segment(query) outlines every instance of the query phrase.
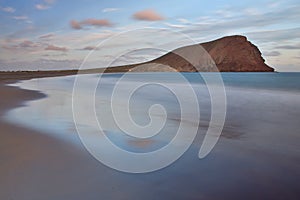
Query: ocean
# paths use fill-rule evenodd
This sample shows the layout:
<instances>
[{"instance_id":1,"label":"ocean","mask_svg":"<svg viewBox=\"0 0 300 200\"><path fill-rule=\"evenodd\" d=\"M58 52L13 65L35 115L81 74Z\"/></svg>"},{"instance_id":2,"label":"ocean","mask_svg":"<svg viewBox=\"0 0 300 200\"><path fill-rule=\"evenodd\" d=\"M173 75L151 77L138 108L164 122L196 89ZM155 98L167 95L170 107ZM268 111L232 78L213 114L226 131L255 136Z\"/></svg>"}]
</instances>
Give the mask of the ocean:
<instances>
[{"instance_id":1,"label":"ocean","mask_svg":"<svg viewBox=\"0 0 300 200\"><path fill-rule=\"evenodd\" d=\"M36 90L46 94L46 98L26 102L24 106L9 111L6 116L7 120L42 132L50 136L87 150L99 161L99 165L105 165L118 172L141 173L141 178L152 179L142 184L136 181L131 182L132 186L141 190L148 188L154 183L166 183L158 193L167 198L172 196L172 192L168 190L181 191L181 197L209 196L214 198L223 197L230 197L248 199L259 197L260 191L269 191L266 196L275 199L284 194L288 198L299 197L300 157L300 73L191 73L134 73L125 75L121 74L85 75L35 79L23 81L12 85L25 89ZM144 157L145 162L140 162L139 155L149 155L149 152L159 157ZM119 150L111 149L108 140L116 147L129 154L118 154ZM145 199L151 199L155 196L146 192ZM108 182L113 186L117 184L117 180ZM202 147L203 155L198 154ZM106 161L110 158L117 161ZM126 177L130 180L135 177Z\"/></svg>"}]
</instances>

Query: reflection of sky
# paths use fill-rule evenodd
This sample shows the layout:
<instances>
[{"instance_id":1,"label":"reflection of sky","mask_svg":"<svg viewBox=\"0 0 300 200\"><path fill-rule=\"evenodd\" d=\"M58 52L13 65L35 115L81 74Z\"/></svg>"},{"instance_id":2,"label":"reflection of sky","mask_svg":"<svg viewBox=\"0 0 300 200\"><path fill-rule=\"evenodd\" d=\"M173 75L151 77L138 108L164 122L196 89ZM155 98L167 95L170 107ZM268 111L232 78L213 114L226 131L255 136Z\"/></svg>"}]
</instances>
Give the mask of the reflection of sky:
<instances>
[{"instance_id":1,"label":"reflection of sky","mask_svg":"<svg viewBox=\"0 0 300 200\"><path fill-rule=\"evenodd\" d=\"M297 132L299 126L298 119L300 109L299 98L300 92L299 83L299 73L277 73L273 74L259 73L234 73L224 73L223 76L226 87L227 101L227 107L226 120L220 141L229 140L230 146L237 141L244 148L245 142L251 142L250 147L269 148L280 144L284 150L276 147L276 151L284 152L288 149L297 152L296 144L299 140ZM152 104L161 103L167 111L167 122L160 133L152 137L144 139L137 139L123 133L115 124L110 114L110 97L114 83L120 78L121 74L104 74L101 80L101 84L96 93L96 112L100 125L108 138L120 148L133 152L147 152L159 149L169 143L176 133L179 123L183 123L184 131L188 134L194 127L198 128L198 136L205 135L210 117L210 96L196 73L184 73L185 77L190 81L197 95L200 111L200 126L197 122L199 118L193 118L191 113L195 112L195 106L190 106L182 111L187 118L180 119L181 114L175 97L165 89L157 86L143 87L135 93L130 101L130 113L137 124L143 125L149 123L148 109ZM65 77L47 78L25 81L18 85L23 88L39 90L47 94L48 98L27 102L28 106L15 109L9 112L8 118L14 123L19 123L34 128L58 138L77 143L79 142L73 120L72 106L72 93L74 76ZM98 145L103 144L102 138L96 137L99 133L98 124L94 124L86 103L87 99L91 97L87 95L93 82L98 79L97 75L83 75L84 79L80 88L81 102L79 108L81 119L77 125L84 130L87 137L93 144ZM148 73L144 74L129 74L127 81L120 85L125 95L128 87L135 82L153 80L168 83L177 87L186 98L182 100L190 104L191 100L186 93L186 85L176 79L175 73ZM122 108L126 102L121 97L114 106ZM154 113L154 117L161 119L160 113ZM289 85L290 81L296 85ZM118 115L124 115L121 111Z\"/></svg>"},{"instance_id":2,"label":"reflection of sky","mask_svg":"<svg viewBox=\"0 0 300 200\"><path fill-rule=\"evenodd\" d=\"M129 108L131 116L135 123L141 126L145 126L150 123L149 112L150 107L154 104L160 104L165 108L167 115L167 121L162 127L161 131L151 137L141 139L128 135L116 124L110 108L111 104L111 97L115 81L118 81L119 75L114 76L108 75L101 79L101 84L97 89L95 101L95 113L98 119L98 123L108 138L120 147L133 152L147 152L156 150L166 145L176 134L180 121L180 108L177 100L173 93L162 87L157 85L151 85L140 88L132 96L129 103ZM16 122L16 121L44 132L47 132L53 136L73 141L76 135L76 131L73 118L72 101L72 94L74 75L67 77L36 79L21 83L22 88L44 91L49 97L27 103L29 106L18 108L10 112L8 118ZM80 113L80 117L76 125L84 130L92 142L95 134L99 134L98 124L93 122L93 115L90 115L89 109L93 109L93 106L88 106L89 98L93 98L88 91L93 91L91 85L99 78L94 75L81 75L85 78L80 87L80 105L77 107ZM126 94L131 85L137 81L148 80L157 80L157 77L145 76L140 79L139 76L132 76L126 81L121 83L122 91ZM126 114L123 108L127 104L127 99L119 98L113 105L117 107L119 117ZM198 125L192 122L199 119L188 118L181 121L187 132L190 128ZM181 89L183 94L185 93L184 84L180 82L174 84L174 77L169 79L163 79L163 82L172 84ZM160 112L151 112L152 120L164 121ZM186 113L193 112L194 108L189 108ZM125 96L121 93L119 97ZM150 132L154 129L148 128ZM163 76L168 77L168 75Z\"/></svg>"},{"instance_id":3,"label":"reflection of sky","mask_svg":"<svg viewBox=\"0 0 300 200\"><path fill-rule=\"evenodd\" d=\"M184 2L179 0L169 1L115 1L98 1L94 0L82 1L59 0L17 1L2 0L0 4L0 25L1 29L0 38L0 70L31 69L76 68L87 54L98 42L107 38L114 34L133 29L147 27L165 28L187 34L199 43L226 35L237 34L246 35L253 43L258 45L267 61L267 63L273 66L279 71L297 70L300 63L299 55L300 43L299 5L297 0L281 1L266 0L262 1L203 1L189 0ZM122 48L141 48L144 44L137 42L137 36L125 37L121 42L116 42L103 52L97 59L101 60L101 56L110 56L113 51ZM124 58L127 62L137 62L146 60L157 56L156 52L136 52L137 56L132 55ZM156 34L149 39L154 43L160 42ZM165 42L177 42L168 37L164 37ZM96 62L90 62L91 67ZM138 36L143 40L143 35Z\"/></svg>"},{"instance_id":4,"label":"reflection of sky","mask_svg":"<svg viewBox=\"0 0 300 200\"><path fill-rule=\"evenodd\" d=\"M106 196L114 198L133 198L154 199L158 196L164 199L192 199L201 196L205 199L258 199L263 196L274 199L287 194L296 200L299 195L299 144L300 88L300 74L294 73L224 73L223 77L226 85L228 112L226 116L226 122L220 139L212 152L204 159L199 160L197 156L202 139L204 135L202 131L207 125L204 120L200 123L198 137L190 149L179 159L169 167L154 173L139 175L130 175L109 170L84 158L85 154L75 151L67 145L67 154L61 151L61 155L70 155L70 165L61 164L52 153L58 152L63 148L58 148L58 151L50 151L51 157L41 163L37 162L38 166L46 165L41 172L36 166L32 173L37 173L37 176L24 175L24 167L26 163L20 166L21 172L17 167L14 174L19 177L14 185L15 196L26 196L30 199L33 193L42 199L52 198L52 191L57 191L56 196L60 195L74 199L83 199L92 194L91 198L101 196ZM18 85L25 88L38 89L53 96L32 102L26 103L31 106L19 108L10 113L11 120L25 120L30 126L39 127L44 131L51 129L50 134L55 134L55 130L67 139L73 138L74 130L69 129L61 123L53 121L53 114L58 121L71 116L65 115L68 111L70 105L68 93L63 93L73 86L72 77L62 77L25 81ZM147 140L138 142L130 140L121 140L118 144L122 147L131 147L130 150L137 151L153 146L153 140ZM200 110L202 116L206 114L208 96L202 94L200 84L195 88L199 93L200 104L204 102ZM166 73L157 75L151 78L176 83L174 76ZM33 185L43 185L42 191L50 191L42 194L37 193L36 187L31 187L27 180L32 181ZM106 74L107 84L120 75ZM194 74L189 73L189 77L193 84L197 84ZM140 74L134 80L142 81L147 74ZM40 184L42 177L47 181L46 185ZM71 195L60 193L62 189ZM54 164L48 161L58 161L58 165ZM86 83L95 77L90 76ZM294 85L289 85L291 78ZM170 126L176 123L175 118ZM79 188L77 193L73 188ZM58 131L64 129L63 133Z\"/></svg>"}]
</instances>

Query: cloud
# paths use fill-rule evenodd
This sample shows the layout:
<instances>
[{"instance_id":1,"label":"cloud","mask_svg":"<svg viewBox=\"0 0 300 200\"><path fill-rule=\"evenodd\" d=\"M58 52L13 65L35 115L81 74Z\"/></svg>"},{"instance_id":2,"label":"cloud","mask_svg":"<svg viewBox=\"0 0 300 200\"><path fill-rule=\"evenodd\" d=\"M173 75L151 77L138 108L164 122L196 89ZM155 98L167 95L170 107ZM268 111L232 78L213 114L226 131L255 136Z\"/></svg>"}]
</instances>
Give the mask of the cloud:
<instances>
[{"instance_id":1,"label":"cloud","mask_svg":"<svg viewBox=\"0 0 300 200\"><path fill-rule=\"evenodd\" d=\"M73 29L78 29L76 30L82 29L82 27L79 22L75 20L72 20L71 19L70 24Z\"/></svg>"},{"instance_id":2,"label":"cloud","mask_svg":"<svg viewBox=\"0 0 300 200\"><path fill-rule=\"evenodd\" d=\"M182 29L180 28L185 28L188 26L179 24L175 24L167 23L168 22L164 23L165 25L171 28L177 28Z\"/></svg>"},{"instance_id":3,"label":"cloud","mask_svg":"<svg viewBox=\"0 0 300 200\"><path fill-rule=\"evenodd\" d=\"M37 32L38 28L32 25L28 25L25 27L23 27L19 29L14 32L10 33L11 34L6 35L6 39L18 39L23 38L27 36L31 36Z\"/></svg>"},{"instance_id":4,"label":"cloud","mask_svg":"<svg viewBox=\"0 0 300 200\"><path fill-rule=\"evenodd\" d=\"M252 16L256 16L260 14L261 14L260 11L255 8L247 8L242 11L243 12L248 15Z\"/></svg>"},{"instance_id":5,"label":"cloud","mask_svg":"<svg viewBox=\"0 0 300 200\"><path fill-rule=\"evenodd\" d=\"M287 49L291 50L295 49L297 49L295 50L300 49L300 45L284 45L275 47L277 49Z\"/></svg>"},{"instance_id":6,"label":"cloud","mask_svg":"<svg viewBox=\"0 0 300 200\"><path fill-rule=\"evenodd\" d=\"M9 7L0 7L0 10L8 13L13 13L17 10L15 8Z\"/></svg>"},{"instance_id":7,"label":"cloud","mask_svg":"<svg viewBox=\"0 0 300 200\"><path fill-rule=\"evenodd\" d=\"M54 36L54 34L50 33L49 34L45 34L38 37L40 39L46 39L50 38Z\"/></svg>"},{"instance_id":8,"label":"cloud","mask_svg":"<svg viewBox=\"0 0 300 200\"><path fill-rule=\"evenodd\" d=\"M29 48L38 47L38 45L31 41L27 40L23 41L23 42L19 44L19 47L25 48Z\"/></svg>"},{"instance_id":9,"label":"cloud","mask_svg":"<svg viewBox=\"0 0 300 200\"><path fill-rule=\"evenodd\" d=\"M108 27L112 25L113 24L109 23L111 22L105 19L95 19L91 18L89 19L84 20L80 23L83 25L99 26L108 26Z\"/></svg>"},{"instance_id":10,"label":"cloud","mask_svg":"<svg viewBox=\"0 0 300 200\"><path fill-rule=\"evenodd\" d=\"M28 24L32 24L33 23L29 18L28 16L23 15L21 16L13 16L12 18L19 21L22 21Z\"/></svg>"},{"instance_id":11,"label":"cloud","mask_svg":"<svg viewBox=\"0 0 300 200\"><path fill-rule=\"evenodd\" d=\"M73 29L77 29L78 30L83 28L83 26L89 26L104 27L108 27L112 26L112 24L109 20L103 19L98 19L91 18L78 22L80 21L72 20L71 19L70 24Z\"/></svg>"},{"instance_id":12,"label":"cloud","mask_svg":"<svg viewBox=\"0 0 300 200\"><path fill-rule=\"evenodd\" d=\"M43 3L37 4L35 4L35 8L38 10L46 10L50 8L51 8L51 7L55 2L55 0L44 0Z\"/></svg>"},{"instance_id":13,"label":"cloud","mask_svg":"<svg viewBox=\"0 0 300 200\"><path fill-rule=\"evenodd\" d=\"M7 50L15 50L16 48L16 46L2 45L1 48Z\"/></svg>"},{"instance_id":14,"label":"cloud","mask_svg":"<svg viewBox=\"0 0 300 200\"><path fill-rule=\"evenodd\" d=\"M18 20L28 20L29 19L28 16L22 15L24 16L13 16L13 19Z\"/></svg>"},{"instance_id":15,"label":"cloud","mask_svg":"<svg viewBox=\"0 0 300 200\"><path fill-rule=\"evenodd\" d=\"M1 47L4 49L13 51L20 50L24 50L29 51L31 52L39 49L42 45L43 44L38 43L28 40L22 40L24 41L15 40L17 41L13 44L6 44ZM19 43L16 43L17 42Z\"/></svg>"},{"instance_id":16,"label":"cloud","mask_svg":"<svg viewBox=\"0 0 300 200\"><path fill-rule=\"evenodd\" d=\"M149 9L141 11L135 13L134 15L133 13L133 18L137 20L150 21L157 21L164 20L164 17L159 14L153 10Z\"/></svg>"},{"instance_id":17,"label":"cloud","mask_svg":"<svg viewBox=\"0 0 300 200\"><path fill-rule=\"evenodd\" d=\"M119 11L121 9L119 8L105 8L101 11L104 13L111 12Z\"/></svg>"},{"instance_id":18,"label":"cloud","mask_svg":"<svg viewBox=\"0 0 300 200\"><path fill-rule=\"evenodd\" d=\"M49 4L53 4L57 1L55 0L44 0L45 3Z\"/></svg>"},{"instance_id":19,"label":"cloud","mask_svg":"<svg viewBox=\"0 0 300 200\"><path fill-rule=\"evenodd\" d=\"M234 17L227 18L220 16L214 15L206 16L197 22L186 28L183 32L193 37L199 37L199 35L213 35L218 37L223 35L230 34L241 34L245 33L250 35L254 37L260 39L256 41L263 42L270 42L273 38L267 32L263 33L263 31L256 31L252 33L249 31L256 30L260 30L264 29L270 33L276 35L276 37L285 38L289 40L296 37L300 34L299 29L291 32L287 32L283 34L278 32L271 26L275 26L283 24L290 23L298 24L300 14L299 10L300 6L295 4L293 5L290 4L280 8L281 9L268 9L253 17L253 13L249 13L249 10L243 10L231 9L233 13Z\"/></svg>"},{"instance_id":20,"label":"cloud","mask_svg":"<svg viewBox=\"0 0 300 200\"><path fill-rule=\"evenodd\" d=\"M45 50L58 51L62 51L65 52L69 50L65 47L60 47L53 45L48 45L45 49Z\"/></svg>"},{"instance_id":21,"label":"cloud","mask_svg":"<svg viewBox=\"0 0 300 200\"><path fill-rule=\"evenodd\" d=\"M35 7L37 10L46 10L50 8L50 6L45 4L36 4Z\"/></svg>"},{"instance_id":22,"label":"cloud","mask_svg":"<svg viewBox=\"0 0 300 200\"><path fill-rule=\"evenodd\" d=\"M60 53L56 54L44 54L40 56L47 57L63 57L69 55L66 53Z\"/></svg>"},{"instance_id":23,"label":"cloud","mask_svg":"<svg viewBox=\"0 0 300 200\"><path fill-rule=\"evenodd\" d=\"M89 51L93 50L97 50L97 47L93 46L87 46L79 50L89 50Z\"/></svg>"},{"instance_id":24,"label":"cloud","mask_svg":"<svg viewBox=\"0 0 300 200\"><path fill-rule=\"evenodd\" d=\"M252 32L246 33L249 38L253 39L262 43L265 42L276 41L277 43L280 42L284 43L285 42L292 39L299 39L300 37L300 26L299 28L297 27L298 28L286 29L282 29L267 31ZM285 44L284 46L286 46Z\"/></svg>"},{"instance_id":25,"label":"cloud","mask_svg":"<svg viewBox=\"0 0 300 200\"><path fill-rule=\"evenodd\" d=\"M266 51L262 53L266 56L277 56L281 55L281 53L277 51Z\"/></svg>"},{"instance_id":26,"label":"cloud","mask_svg":"<svg viewBox=\"0 0 300 200\"><path fill-rule=\"evenodd\" d=\"M188 24L192 23L188 20L184 18L178 18L177 21L181 23Z\"/></svg>"}]
</instances>

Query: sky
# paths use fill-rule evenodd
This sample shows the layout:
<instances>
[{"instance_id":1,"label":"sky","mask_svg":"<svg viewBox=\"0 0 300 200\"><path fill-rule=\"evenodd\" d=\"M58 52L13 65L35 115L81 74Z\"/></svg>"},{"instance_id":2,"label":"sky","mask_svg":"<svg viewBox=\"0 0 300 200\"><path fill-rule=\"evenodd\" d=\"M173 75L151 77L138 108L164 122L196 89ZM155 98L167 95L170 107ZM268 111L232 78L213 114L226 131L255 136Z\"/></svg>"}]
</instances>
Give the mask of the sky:
<instances>
[{"instance_id":1,"label":"sky","mask_svg":"<svg viewBox=\"0 0 300 200\"><path fill-rule=\"evenodd\" d=\"M154 58L172 49L192 43L200 43L231 35L244 35L260 49L267 64L273 67L277 71L300 71L300 0L247 0L241 1L231 0L227 1L205 0L171 0L167 1L159 0L127 1L115 0L106 1L96 0L0 0L0 70L31 70L76 69L85 61L91 67L102 67L106 64L103 60L112 61L115 65L141 62ZM87 57L93 49L95 53L91 57Z\"/></svg>"}]
</instances>

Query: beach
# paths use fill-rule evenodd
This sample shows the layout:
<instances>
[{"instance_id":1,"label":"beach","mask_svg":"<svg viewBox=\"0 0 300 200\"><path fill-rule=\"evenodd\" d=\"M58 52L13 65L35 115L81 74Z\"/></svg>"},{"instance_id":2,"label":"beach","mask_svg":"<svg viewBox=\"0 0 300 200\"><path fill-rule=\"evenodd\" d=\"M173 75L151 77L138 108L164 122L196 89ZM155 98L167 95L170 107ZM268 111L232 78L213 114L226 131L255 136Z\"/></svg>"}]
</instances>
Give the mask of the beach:
<instances>
[{"instance_id":1,"label":"beach","mask_svg":"<svg viewBox=\"0 0 300 200\"><path fill-rule=\"evenodd\" d=\"M300 95L282 91L277 93L269 90L260 91L236 88L228 90L228 111L224 128L222 135L212 152L202 160L197 157L203 134L198 135L193 144L181 158L167 168L146 174L132 174L120 172L103 165L90 155L81 143L76 132L71 136L76 142L69 142L53 136L51 134L8 122L4 118L6 112L33 100L41 100L49 98L43 91L32 91L4 85L8 83L12 83L19 79L11 78L0 81L0 125L1 129L0 140L0 189L0 199L20 199L24 200L57 199L71 200L78 199L164 199L297 199L299 195L300 159L299 138L299 104L297 100Z\"/></svg>"},{"instance_id":2,"label":"beach","mask_svg":"<svg viewBox=\"0 0 300 200\"><path fill-rule=\"evenodd\" d=\"M116 188L121 186L116 184L115 188L106 185L110 180L110 175L113 171L105 167L99 167L98 162L90 156L84 148L79 148L64 142L58 140L36 131L16 125L11 124L2 119L5 112L12 108L20 106L26 101L32 100L45 97L46 96L36 91L22 90L18 88L4 85L8 82L11 83L15 81L10 78L9 80L1 81L0 90L1 95L5 95L5 98L1 98L0 111L1 118L0 123L1 130L0 139L1 158L0 173L1 180L0 183L0 199L7 199L94 199L103 194L103 191L110 191L108 193L120 199L123 195L118 192ZM105 195L108 198L113 196ZM98 179L95 179L95 174Z\"/></svg>"}]
</instances>

